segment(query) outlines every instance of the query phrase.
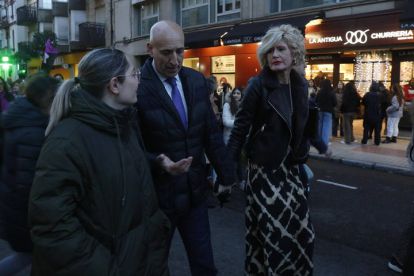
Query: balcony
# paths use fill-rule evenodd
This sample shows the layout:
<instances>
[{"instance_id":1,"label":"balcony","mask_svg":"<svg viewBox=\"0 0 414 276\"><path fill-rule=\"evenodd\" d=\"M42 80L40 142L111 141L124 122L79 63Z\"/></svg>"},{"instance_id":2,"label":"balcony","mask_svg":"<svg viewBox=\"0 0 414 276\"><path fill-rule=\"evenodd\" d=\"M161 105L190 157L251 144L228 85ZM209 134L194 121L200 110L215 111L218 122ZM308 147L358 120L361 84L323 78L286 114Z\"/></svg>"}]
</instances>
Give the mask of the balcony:
<instances>
[{"instance_id":1,"label":"balcony","mask_svg":"<svg viewBox=\"0 0 414 276\"><path fill-rule=\"evenodd\" d=\"M60 2L54 1L52 4L52 14L53 16L64 17L68 17L68 3L66 2Z\"/></svg>"},{"instance_id":2,"label":"balcony","mask_svg":"<svg viewBox=\"0 0 414 276\"><path fill-rule=\"evenodd\" d=\"M34 50L33 45L33 43L28 41L18 42L18 51L22 53L26 56L31 57L37 57L40 55Z\"/></svg>"},{"instance_id":3,"label":"balcony","mask_svg":"<svg viewBox=\"0 0 414 276\"><path fill-rule=\"evenodd\" d=\"M50 9L40 9L39 7L37 14L38 12L38 22L43 22L52 23L53 21L52 10Z\"/></svg>"},{"instance_id":4,"label":"balcony","mask_svg":"<svg viewBox=\"0 0 414 276\"><path fill-rule=\"evenodd\" d=\"M68 0L69 10L86 10L86 0Z\"/></svg>"},{"instance_id":5,"label":"balcony","mask_svg":"<svg viewBox=\"0 0 414 276\"><path fill-rule=\"evenodd\" d=\"M31 5L29 6L24 6L17 8L16 12L17 18L17 25L24 26L28 26L33 23L36 23L37 21L37 10L35 5Z\"/></svg>"},{"instance_id":6,"label":"balcony","mask_svg":"<svg viewBox=\"0 0 414 276\"><path fill-rule=\"evenodd\" d=\"M79 25L79 42L82 47L100 47L105 46L105 24L92 22L86 22Z\"/></svg>"},{"instance_id":7,"label":"balcony","mask_svg":"<svg viewBox=\"0 0 414 276\"><path fill-rule=\"evenodd\" d=\"M2 29L9 27L10 24L8 20L7 16L3 16L1 19L1 28L4 28Z\"/></svg>"}]
</instances>

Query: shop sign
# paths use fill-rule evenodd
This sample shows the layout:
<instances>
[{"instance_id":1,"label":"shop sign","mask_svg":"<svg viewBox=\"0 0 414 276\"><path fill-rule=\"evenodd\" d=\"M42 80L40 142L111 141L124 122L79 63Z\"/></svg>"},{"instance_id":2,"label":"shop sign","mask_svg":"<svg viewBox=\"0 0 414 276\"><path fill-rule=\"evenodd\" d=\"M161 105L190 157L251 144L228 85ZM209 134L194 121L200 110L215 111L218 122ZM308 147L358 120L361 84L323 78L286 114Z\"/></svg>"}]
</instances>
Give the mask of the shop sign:
<instances>
[{"instance_id":1,"label":"shop sign","mask_svg":"<svg viewBox=\"0 0 414 276\"><path fill-rule=\"evenodd\" d=\"M235 55L230 55L228 56L221 56L211 57L211 61L212 73L235 73Z\"/></svg>"},{"instance_id":2,"label":"shop sign","mask_svg":"<svg viewBox=\"0 0 414 276\"><path fill-rule=\"evenodd\" d=\"M386 39L395 38L398 40L413 40L414 38L412 30L397 31L385 32L370 32L370 29L365 30L347 31L345 35L343 36L324 37L318 38L311 38L307 40L309 44L334 43L340 42L344 45L348 45L365 44L370 40Z\"/></svg>"},{"instance_id":3,"label":"shop sign","mask_svg":"<svg viewBox=\"0 0 414 276\"><path fill-rule=\"evenodd\" d=\"M335 48L358 48L370 46L376 47L382 45L387 46L397 44L399 45L409 43L414 43L414 30L405 29L401 31L399 19L401 12L393 12L388 14L371 16L368 14L364 17L330 21L328 20L317 25L306 26L306 49L312 49Z\"/></svg>"},{"instance_id":4,"label":"shop sign","mask_svg":"<svg viewBox=\"0 0 414 276\"><path fill-rule=\"evenodd\" d=\"M403 30L413 30L414 28L414 21L412 22L410 22L400 23L400 29Z\"/></svg>"},{"instance_id":5,"label":"shop sign","mask_svg":"<svg viewBox=\"0 0 414 276\"><path fill-rule=\"evenodd\" d=\"M404 51L399 51L398 54L400 57L407 56L414 56L414 50L406 50Z\"/></svg>"},{"instance_id":6,"label":"shop sign","mask_svg":"<svg viewBox=\"0 0 414 276\"><path fill-rule=\"evenodd\" d=\"M230 39L223 38L223 44L226 45L242 44L253 43L257 43L262 41L263 37L263 35L259 36L245 36L237 38L228 38Z\"/></svg>"}]
</instances>

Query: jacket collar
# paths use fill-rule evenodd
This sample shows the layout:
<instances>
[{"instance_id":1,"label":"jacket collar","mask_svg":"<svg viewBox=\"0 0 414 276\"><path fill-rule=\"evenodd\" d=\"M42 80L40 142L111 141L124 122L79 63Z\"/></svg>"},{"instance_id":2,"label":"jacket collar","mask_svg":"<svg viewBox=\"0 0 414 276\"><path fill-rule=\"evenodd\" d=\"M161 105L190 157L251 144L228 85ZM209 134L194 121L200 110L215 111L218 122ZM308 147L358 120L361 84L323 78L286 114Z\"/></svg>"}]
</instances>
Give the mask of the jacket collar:
<instances>
[{"instance_id":1,"label":"jacket collar","mask_svg":"<svg viewBox=\"0 0 414 276\"><path fill-rule=\"evenodd\" d=\"M278 80L277 75L266 66L259 75L262 84L267 91L268 89L268 96L267 101L272 107L283 119L286 123L293 137L293 145L294 147L298 146L303 135L303 129L306 124L308 113L307 92L305 89L306 85L306 80L295 71L291 70L290 76L291 84L291 91L294 113L294 119L291 115L290 108L289 109L290 103L283 94L281 85ZM296 120L293 128L292 119Z\"/></svg>"},{"instance_id":2,"label":"jacket collar","mask_svg":"<svg viewBox=\"0 0 414 276\"><path fill-rule=\"evenodd\" d=\"M179 126L185 131L185 129L183 125L179 114L172 100L165 89L164 84L163 84L152 66L153 58L149 57L146 62L142 70L142 77L144 81L149 83L148 87L149 92L153 94L159 101L163 107L176 121ZM188 127L190 127L192 110L192 93L190 93L194 88L194 83L192 79L189 75L188 69L183 66L179 73L180 78L187 106Z\"/></svg>"}]
</instances>

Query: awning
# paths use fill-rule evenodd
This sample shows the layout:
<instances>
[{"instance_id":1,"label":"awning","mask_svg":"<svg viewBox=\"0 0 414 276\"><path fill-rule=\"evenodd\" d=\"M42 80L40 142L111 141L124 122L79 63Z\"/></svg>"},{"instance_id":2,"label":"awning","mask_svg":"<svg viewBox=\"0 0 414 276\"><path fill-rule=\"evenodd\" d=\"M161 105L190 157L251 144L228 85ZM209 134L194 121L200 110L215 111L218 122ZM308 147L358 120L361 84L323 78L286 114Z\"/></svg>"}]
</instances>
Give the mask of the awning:
<instances>
[{"instance_id":1,"label":"awning","mask_svg":"<svg viewBox=\"0 0 414 276\"><path fill-rule=\"evenodd\" d=\"M407 2L405 9L404 7L404 12L401 14L400 19L400 29L403 30L414 30L414 12L413 14L414 8L414 1L410 0L408 1Z\"/></svg>"},{"instance_id":2,"label":"awning","mask_svg":"<svg viewBox=\"0 0 414 276\"><path fill-rule=\"evenodd\" d=\"M287 18L276 20L267 21L237 25L236 25L232 31L223 38L223 44L226 45L242 44L249 43L256 43L261 41L263 37L270 28L274 26L278 26L284 24L290 24L295 27L296 27L304 33L304 30L309 22L314 19L317 14L307 15Z\"/></svg>"},{"instance_id":3,"label":"awning","mask_svg":"<svg viewBox=\"0 0 414 276\"><path fill-rule=\"evenodd\" d=\"M186 33L185 34L185 48L188 49L202 48L211 47L221 46L220 40L223 35L231 30L234 26L231 26L227 27L223 27L214 29L210 29L201 31Z\"/></svg>"}]
</instances>

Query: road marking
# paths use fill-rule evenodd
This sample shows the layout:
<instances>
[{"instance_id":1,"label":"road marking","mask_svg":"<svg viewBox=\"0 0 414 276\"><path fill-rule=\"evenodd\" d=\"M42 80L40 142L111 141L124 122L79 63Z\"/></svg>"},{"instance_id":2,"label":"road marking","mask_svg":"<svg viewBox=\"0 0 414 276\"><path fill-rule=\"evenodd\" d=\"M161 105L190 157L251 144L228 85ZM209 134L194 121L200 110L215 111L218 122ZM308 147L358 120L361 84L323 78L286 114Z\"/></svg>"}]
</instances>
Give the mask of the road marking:
<instances>
[{"instance_id":1,"label":"road marking","mask_svg":"<svg viewBox=\"0 0 414 276\"><path fill-rule=\"evenodd\" d=\"M357 187L351 186L346 185L333 182L323 180L319 179L318 178L317 182L320 182L333 185L342 187L350 189L358 189Z\"/></svg>"}]
</instances>

